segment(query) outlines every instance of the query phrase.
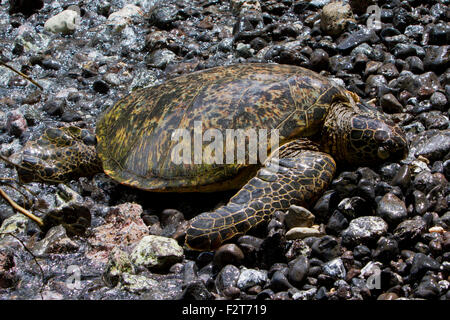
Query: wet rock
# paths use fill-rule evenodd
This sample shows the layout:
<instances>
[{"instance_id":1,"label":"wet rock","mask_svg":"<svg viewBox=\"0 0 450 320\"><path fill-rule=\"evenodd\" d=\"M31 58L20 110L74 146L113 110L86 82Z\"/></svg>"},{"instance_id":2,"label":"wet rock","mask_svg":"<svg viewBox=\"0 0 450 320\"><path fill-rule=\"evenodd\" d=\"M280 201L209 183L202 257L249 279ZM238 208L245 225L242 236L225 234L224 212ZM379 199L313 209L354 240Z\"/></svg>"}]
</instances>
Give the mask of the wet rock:
<instances>
[{"instance_id":1,"label":"wet rock","mask_svg":"<svg viewBox=\"0 0 450 320\"><path fill-rule=\"evenodd\" d=\"M450 46L448 44L444 46L431 46L426 50L426 54L423 61L426 70L432 70L440 73L444 70L449 67L450 55L449 50Z\"/></svg>"},{"instance_id":2,"label":"wet rock","mask_svg":"<svg viewBox=\"0 0 450 320\"><path fill-rule=\"evenodd\" d=\"M393 26L399 30L401 32L403 32L408 25L412 25L414 21L413 17L412 16L407 10L402 7L397 7L393 9Z\"/></svg>"},{"instance_id":3,"label":"wet rock","mask_svg":"<svg viewBox=\"0 0 450 320\"><path fill-rule=\"evenodd\" d=\"M208 300L212 298L213 296L205 286L205 284L200 280L196 280L191 282L186 285L183 291L177 298L177 299L182 300Z\"/></svg>"},{"instance_id":4,"label":"wet rock","mask_svg":"<svg viewBox=\"0 0 450 320\"><path fill-rule=\"evenodd\" d=\"M388 226L386 222L382 218L373 216L365 216L354 219L350 222L349 227L343 231L342 236L342 240L344 244L351 245L356 245L360 243L370 242L375 241L381 236L387 232Z\"/></svg>"},{"instance_id":5,"label":"wet rock","mask_svg":"<svg viewBox=\"0 0 450 320\"><path fill-rule=\"evenodd\" d=\"M350 220L362 214L367 214L370 209L365 199L358 196L349 198L345 198L338 204L337 208L346 218ZM359 182L359 187L361 187L360 183L368 180L362 177Z\"/></svg>"},{"instance_id":6,"label":"wet rock","mask_svg":"<svg viewBox=\"0 0 450 320\"><path fill-rule=\"evenodd\" d=\"M9 12L10 14L17 13L22 13L27 16L28 16L36 12L43 7L45 1L41 0L10 0L9 3Z\"/></svg>"},{"instance_id":7,"label":"wet rock","mask_svg":"<svg viewBox=\"0 0 450 320\"><path fill-rule=\"evenodd\" d=\"M354 248L353 253L354 259L360 260L363 261L369 259L371 256L371 251L367 246L363 245L358 245Z\"/></svg>"},{"instance_id":8,"label":"wet rock","mask_svg":"<svg viewBox=\"0 0 450 320\"><path fill-rule=\"evenodd\" d=\"M402 242L411 242L417 239L421 234L425 232L426 228L426 224L420 216L417 216L412 219L405 220L398 225L393 232L394 237L397 241Z\"/></svg>"},{"instance_id":9,"label":"wet rock","mask_svg":"<svg viewBox=\"0 0 450 320\"><path fill-rule=\"evenodd\" d=\"M91 247L87 255L87 256L96 261L107 261L109 253L113 248L118 247L128 246L136 243L149 233L147 227L141 218L142 211L142 207L136 204L126 203L112 208L108 213L105 218L106 223L94 228L92 234L88 237L88 241Z\"/></svg>"},{"instance_id":10,"label":"wet rock","mask_svg":"<svg viewBox=\"0 0 450 320\"><path fill-rule=\"evenodd\" d=\"M44 29L51 32L55 33L70 34L74 32L77 28L80 22L80 13L75 10L71 9L67 9L56 15L47 20L44 25Z\"/></svg>"},{"instance_id":11,"label":"wet rock","mask_svg":"<svg viewBox=\"0 0 450 320\"><path fill-rule=\"evenodd\" d=\"M295 300L310 300L315 296L317 292L317 288L312 288L308 290L303 290L295 292L292 296L292 299Z\"/></svg>"},{"instance_id":12,"label":"wet rock","mask_svg":"<svg viewBox=\"0 0 450 320\"><path fill-rule=\"evenodd\" d=\"M369 42L373 43L379 41L379 38L373 29L365 28L367 27L362 27L362 28L345 36L339 41L337 45L337 49L342 53L348 53L354 48L365 42Z\"/></svg>"},{"instance_id":13,"label":"wet rock","mask_svg":"<svg viewBox=\"0 0 450 320\"><path fill-rule=\"evenodd\" d=\"M404 34L408 37L416 40L417 41L421 41L422 38L424 33L424 27L421 25L415 24L417 25L410 25L405 28L405 30Z\"/></svg>"},{"instance_id":14,"label":"wet rock","mask_svg":"<svg viewBox=\"0 0 450 320\"><path fill-rule=\"evenodd\" d=\"M386 237L382 237L378 240L376 249L375 249L373 254L373 258L377 260L377 261L388 262L395 259L399 252L399 249L398 244L396 240L387 238Z\"/></svg>"},{"instance_id":15,"label":"wet rock","mask_svg":"<svg viewBox=\"0 0 450 320\"><path fill-rule=\"evenodd\" d=\"M439 285L437 280L435 276L431 275L428 275L423 277L419 284L417 288L414 292L414 296L420 298L427 299L431 299L435 298L439 295L440 291Z\"/></svg>"},{"instance_id":16,"label":"wet rock","mask_svg":"<svg viewBox=\"0 0 450 320\"><path fill-rule=\"evenodd\" d=\"M168 30L172 28L173 24L178 18L178 11L176 7L168 5L163 4L154 8L150 14L149 23L161 29Z\"/></svg>"},{"instance_id":17,"label":"wet rock","mask_svg":"<svg viewBox=\"0 0 450 320\"><path fill-rule=\"evenodd\" d=\"M351 71L353 68L352 60L351 57L347 56L346 57L339 55L335 55L330 58L329 62L331 71L336 74L345 71Z\"/></svg>"},{"instance_id":18,"label":"wet rock","mask_svg":"<svg viewBox=\"0 0 450 320\"><path fill-rule=\"evenodd\" d=\"M424 66L422 61L419 57L415 56L408 56L405 60L408 66L408 69L415 74L422 74L424 71Z\"/></svg>"},{"instance_id":19,"label":"wet rock","mask_svg":"<svg viewBox=\"0 0 450 320\"><path fill-rule=\"evenodd\" d=\"M326 220L329 216L331 212L331 208L338 199L337 192L333 191L334 190L330 190L326 192L318 199L312 211L314 212L314 213L319 219Z\"/></svg>"},{"instance_id":20,"label":"wet rock","mask_svg":"<svg viewBox=\"0 0 450 320\"><path fill-rule=\"evenodd\" d=\"M363 14L367 12L368 7L376 3L376 1L374 0L349 0L349 3L354 13L359 14Z\"/></svg>"},{"instance_id":21,"label":"wet rock","mask_svg":"<svg viewBox=\"0 0 450 320\"><path fill-rule=\"evenodd\" d=\"M312 254L318 258L324 261L328 261L333 259L339 256L341 248L336 238L331 236L327 235L319 239L314 242L311 248L312 250Z\"/></svg>"},{"instance_id":22,"label":"wet rock","mask_svg":"<svg viewBox=\"0 0 450 320\"><path fill-rule=\"evenodd\" d=\"M317 71L326 70L328 69L329 65L329 56L327 52L325 50L321 49L317 49L315 50L314 50L310 57L310 62L313 69Z\"/></svg>"},{"instance_id":23,"label":"wet rock","mask_svg":"<svg viewBox=\"0 0 450 320\"><path fill-rule=\"evenodd\" d=\"M322 10L320 26L323 31L327 34L334 36L338 35L343 32L349 21L352 21L353 15L350 5L346 4L342 2L333 2L324 6Z\"/></svg>"},{"instance_id":24,"label":"wet rock","mask_svg":"<svg viewBox=\"0 0 450 320\"><path fill-rule=\"evenodd\" d=\"M159 216L160 218L160 225L162 229L161 236L175 238L179 234L183 232L183 230L185 219L183 213L175 209L164 209Z\"/></svg>"},{"instance_id":25,"label":"wet rock","mask_svg":"<svg viewBox=\"0 0 450 320\"><path fill-rule=\"evenodd\" d=\"M123 278L123 274L135 274L135 268L130 259L128 254L124 251L116 247L112 249L109 255L108 262L102 276L102 278L108 286L113 287L119 284Z\"/></svg>"},{"instance_id":26,"label":"wet rock","mask_svg":"<svg viewBox=\"0 0 450 320\"><path fill-rule=\"evenodd\" d=\"M422 47L411 44L401 43L397 43L392 49L391 51L394 56L399 59L404 59L410 56L416 56L423 57L425 56L425 52Z\"/></svg>"},{"instance_id":27,"label":"wet rock","mask_svg":"<svg viewBox=\"0 0 450 320\"><path fill-rule=\"evenodd\" d=\"M123 273L122 276L120 286L120 290L125 290L132 293L147 293L153 291L153 288L157 288L160 284L155 280L154 280L142 275L138 275Z\"/></svg>"},{"instance_id":28,"label":"wet rock","mask_svg":"<svg viewBox=\"0 0 450 320\"><path fill-rule=\"evenodd\" d=\"M4 220L3 221L0 228L0 239L6 236L5 234L10 233L16 235L18 235L24 233L30 221L31 220L22 214L18 213L11 216Z\"/></svg>"},{"instance_id":29,"label":"wet rock","mask_svg":"<svg viewBox=\"0 0 450 320\"><path fill-rule=\"evenodd\" d=\"M446 130L449 126L449 121L448 117L444 115L439 111L431 111L429 112L425 112L420 114L417 118L419 120L424 124L425 128L429 130L434 129Z\"/></svg>"},{"instance_id":30,"label":"wet rock","mask_svg":"<svg viewBox=\"0 0 450 320\"><path fill-rule=\"evenodd\" d=\"M430 205L430 204L425 194L419 190L415 190L413 191L414 203L414 207L415 211L418 215L422 215L429 209Z\"/></svg>"},{"instance_id":31,"label":"wet rock","mask_svg":"<svg viewBox=\"0 0 450 320\"><path fill-rule=\"evenodd\" d=\"M47 114L54 116L61 116L63 113L66 106L66 104L65 100L61 99L54 99L47 101L44 106L43 109Z\"/></svg>"},{"instance_id":32,"label":"wet rock","mask_svg":"<svg viewBox=\"0 0 450 320\"><path fill-rule=\"evenodd\" d=\"M429 33L428 44L433 45L440 45L447 44L450 40L450 28L447 24L439 23L434 25L430 28Z\"/></svg>"},{"instance_id":33,"label":"wet rock","mask_svg":"<svg viewBox=\"0 0 450 320\"><path fill-rule=\"evenodd\" d=\"M95 91L99 93L104 94L108 93L109 89L109 87L107 83L105 81L101 80L96 80L95 82L94 80L93 87L94 91Z\"/></svg>"},{"instance_id":34,"label":"wet rock","mask_svg":"<svg viewBox=\"0 0 450 320\"><path fill-rule=\"evenodd\" d=\"M445 95L445 94L442 93L437 91L432 94L430 98L430 101L433 107L434 108L440 110L445 110L445 109L447 105L448 101Z\"/></svg>"},{"instance_id":35,"label":"wet rock","mask_svg":"<svg viewBox=\"0 0 450 320\"><path fill-rule=\"evenodd\" d=\"M450 130L435 130L430 130L420 133L412 140L410 145L411 151L415 157L421 155L425 157L430 160L434 161L440 159L450 151Z\"/></svg>"},{"instance_id":36,"label":"wet rock","mask_svg":"<svg viewBox=\"0 0 450 320\"><path fill-rule=\"evenodd\" d=\"M243 268L241 271L240 275L237 282L237 287L241 290L245 290L257 285L262 286L264 286L268 280L267 271L263 270L260 270Z\"/></svg>"},{"instance_id":37,"label":"wet rock","mask_svg":"<svg viewBox=\"0 0 450 320\"><path fill-rule=\"evenodd\" d=\"M397 224L403 220L407 217L407 211L405 203L395 195L391 193L386 193L381 199L378 203L377 208L377 215L379 216L389 223Z\"/></svg>"},{"instance_id":38,"label":"wet rock","mask_svg":"<svg viewBox=\"0 0 450 320\"><path fill-rule=\"evenodd\" d=\"M308 272L310 266L308 258L304 256L301 256L296 259L290 262L289 265L290 265L288 274L288 278L290 283L296 286L300 286L305 279Z\"/></svg>"},{"instance_id":39,"label":"wet rock","mask_svg":"<svg viewBox=\"0 0 450 320\"><path fill-rule=\"evenodd\" d=\"M234 244L225 244L218 248L214 255L213 261L215 265L216 265L220 268L226 265L230 264L239 266L243 262L244 258L244 254L238 246Z\"/></svg>"},{"instance_id":40,"label":"wet rock","mask_svg":"<svg viewBox=\"0 0 450 320\"><path fill-rule=\"evenodd\" d=\"M240 275L240 271L236 266L232 265L227 265L221 269L216 278L215 283L216 287L219 291L223 293L225 290L229 288L236 287Z\"/></svg>"},{"instance_id":41,"label":"wet rock","mask_svg":"<svg viewBox=\"0 0 450 320\"><path fill-rule=\"evenodd\" d=\"M138 266L143 266L149 269L149 270L160 271L168 270L173 263L181 262L183 258L183 250L174 239L151 235L143 237L133 250L130 256L133 263Z\"/></svg>"},{"instance_id":42,"label":"wet rock","mask_svg":"<svg viewBox=\"0 0 450 320\"><path fill-rule=\"evenodd\" d=\"M292 284L290 283L283 272L279 271L275 271L272 276L270 282L269 287L275 292L286 291L291 288L293 288Z\"/></svg>"},{"instance_id":43,"label":"wet rock","mask_svg":"<svg viewBox=\"0 0 450 320\"><path fill-rule=\"evenodd\" d=\"M293 241L292 241L290 246L285 255L289 262L290 261L294 259L300 255L309 256L311 252L311 250L309 246L302 240L298 239Z\"/></svg>"},{"instance_id":44,"label":"wet rock","mask_svg":"<svg viewBox=\"0 0 450 320\"><path fill-rule=\"evenodd\" d=\"M440 265L437 261L430 257L422 253L416 253L412 261L410 272L411 278L412 276L414 280L415 279L422 277L427 271L438 271L440 267Z\"/></svg>"},{"instance_id":45,"label":"wet rock","mask_svg":"<svg viewBox=\"0 0 450 320\"><path fill-rule=\"evenodd\" d=\"M379 88L383 87L387 85L387 81L385 77L382 75L376 74L378 75L370 75L366 80L365 93L370 96L375 98L378 94Z\"/></svg>"},{"instance_id":46,"label":"wet rock","mask_svg":"<svg viewBox=\"0 0 450 320\"><path fill-rule=\"evenodd\" d=\"M126 4L123 8L115 12L111 13L108 17L106 24L112 28L116 32L122 31L125 27L133 22L133 19L140 19L143 14L141 8L132 4Z\"/></svg>"},{"instance_id":47,"label":"wet rock","mask_svg":"<svg viewBox=\"0 0 450 320\"><path fill-rule=\"evenodd\" d=\"M392 93L388 93L384 95L383 95L380 100L380 104L384 112L389 113L398 113L402 112L403 108L402 104L400 103Z\"/></svg>"},{"instance_id":48,"label":"wet rock","mask_svg":"<svg viewBox=\"0 0 450 320\"><path fill-rule=\"evenodd\" d=\"M250 44L238 43L236 46L236 51L241 57L248 58L252 56L254 52L254 50L252 49Z\"/></svg>"},{"instance_id":49,"label":"wet rock","mask_svg":"<svg viewBox=\"0 0 450 320\"><path fill-rule=\"evenodd\" d=\"M324 234L319 228L319 226L315 225L317 226L312 226L311 228L305 227L296 227L291 229L287 232L286 233L286 239L291 240L299 239L303 239L307 237L316 236L320 236Z\"/></svg>"},{"instance_id":50,"label":"wet rock","mask_svg":"<svg viewBox=\"0 0 450 320\"><path fill-rule=\"evenodd\" d=\"M167 49L161 49L153 52L148 55L146 59L148 66L156 68L164 69L169 63L173 62L176 58L176 54L171 51Z\"/></svg>"},{"instance_id":51,"label":"wet rock","mask_svg":"<svg viewBox=\"0 0 450 320\"><path fill-rule=\"evenodd\" d=\"M348 227L349 223L347 218L339 210L335 210L330 217L326 226L326 232L335 235L339 235L342 231Z\"/></svg>"},{"instance_id":52,"label":"wet rock","mask_svg":"<svg viewBox=\"0 0 450 320\"><path fill-rule=\"evenodd\" d=\"M285 224L288 230L293 228L296 227L310 227L313 225L315 217L310 211L303 207L298 206L294 205L291 205L285 216L284 221Z\"/></svg>"},{"instance_id":53,"label":"wet rock","mask_svg":"<svg viewBox=\"0 0 450 320\"><path fill-rule=\"evenodd\" d=\"M19 137L26 131L28 126L25 118L21 112L17 110L14 110L7 114L6 130L7 128L8 133L14 136Z\"/></svg>"},{"instance_id":54,"label":"wet rock","mask_svg":"<svg viewBox=\"0 0 450 320\"><path fill-rule=\"evenodd\" d=\"M0 250L0 289L4 289L8 288L13 287L15 283L19 280L17 273L13 250L1 247Z\"/></svg>"},{"instance_id":55,"label":"wet rock","mask_svg":"<svg viewBox=\"0 0 450 320\"><path fill-rule=\"evenodd\" d=\"M72 240L67 236L65 228L61 225L52 228L48 231L44 239L37 242L34 246L32 250L36 256L40 256L51 253L63 254L65 253L76 252L80 246L76 242Z\"/></svg>"},{"instance_id":56,"label":"wet rock","mask_svg":"<svg viewBox=\"0 0 450 320\"><path fill-rule=\"evenodd\" d=\"M346 271L345 267L341 258L337 258L325 263L322 267L323 273L327 276L328 276L334 279L344 279L346 275Z\"/></svg>"}]
</instances>

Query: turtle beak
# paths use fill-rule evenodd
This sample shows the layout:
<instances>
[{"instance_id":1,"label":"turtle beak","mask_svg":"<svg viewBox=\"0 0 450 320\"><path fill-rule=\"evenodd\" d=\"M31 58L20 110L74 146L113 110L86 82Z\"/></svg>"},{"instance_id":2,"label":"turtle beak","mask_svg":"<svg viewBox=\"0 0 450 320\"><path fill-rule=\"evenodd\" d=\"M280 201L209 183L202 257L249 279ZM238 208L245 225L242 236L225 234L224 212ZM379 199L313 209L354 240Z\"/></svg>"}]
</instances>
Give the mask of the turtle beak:
<instances>
[{"instance_id":1,"label":"turtle beak","mask_svg":"<svg viewBox=\"0 0 450 320\"><path fill-rule=\"evenodd\" d=\"M395 126L392 131L392 136L379 147L377 151L377 154L380 159L385 160L389 159L394 160L400 160L406 158L409 150L407 141L405 136L402 130L397 126Z\"/></svg>"}]
</instances>

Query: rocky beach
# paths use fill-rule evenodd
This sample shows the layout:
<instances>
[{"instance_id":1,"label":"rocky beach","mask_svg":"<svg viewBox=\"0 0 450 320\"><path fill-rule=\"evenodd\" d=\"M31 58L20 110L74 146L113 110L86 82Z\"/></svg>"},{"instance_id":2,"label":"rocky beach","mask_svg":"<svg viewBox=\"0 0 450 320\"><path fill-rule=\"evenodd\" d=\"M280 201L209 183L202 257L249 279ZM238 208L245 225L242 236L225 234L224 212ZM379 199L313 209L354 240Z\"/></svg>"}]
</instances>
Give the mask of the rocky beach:
<instances>
[{"instance_id":1,"label":"rocky beach","mask_svg":"<svg viewBox=\"0 0 450 320\"><path fill-rule=\"evenodd\" d=\"M152 193L122 185L102 173L58 184L36 183L19 184L16 170L12 164L0 160L0 188L19 205L41 217L51 213L86 217L90 224L83 235L74 235L58 224L45 231L0 198L0 299L152 300L450 300L450 129L449 125L450 75L450 0L361 1L297 0L143 0L54 1L2 0L0 9L0 154L11 161L27 142L37 138L48 128L73 125L93 131L100 115L117 101L138 89L157 85L181 75L220 66L248 63L273 63L300 66L317 72L358 95L364 101L387 114L405 131L410 151L405 159L373 166L338 166L336 174L327 191L309 209L294 205L285 211L276 211L271 220L214 251L198 252L183 246L186 224L192 217L226 203L236 191L208 193ZM35 84L16 73L12 68L31 78Z\"/></svg>"}]
</instances>

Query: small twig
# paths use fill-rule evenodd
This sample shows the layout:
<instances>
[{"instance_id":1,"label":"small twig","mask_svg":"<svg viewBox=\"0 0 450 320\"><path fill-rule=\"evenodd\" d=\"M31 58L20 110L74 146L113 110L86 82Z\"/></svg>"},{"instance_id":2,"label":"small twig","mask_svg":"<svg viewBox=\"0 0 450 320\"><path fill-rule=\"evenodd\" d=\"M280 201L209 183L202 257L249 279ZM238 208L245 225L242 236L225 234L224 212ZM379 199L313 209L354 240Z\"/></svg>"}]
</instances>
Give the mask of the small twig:
<instances>
[{"instance_id":1,"label":"small twig","mask_svg":"<svg viewBox=\"0 0 450 320\"><path fill-rule=\"evenodd\" d=\"M21 206L19 205L12 199L0 188L0 196L4 198L11 206L13 209L23 214L29 218L37 223L40 227L44 227L44 223L43 220L30 212Z\"/></svg>"},{"instance_id":2,"label":"small twig","mask_svg":"<svg viewBox=\"0 0 450 320\"><path fill-rule=\"evenodd\" d=\"M41 90L43 90L43 87L40 85L30 77L19 71L7 64L1 61L0 60L0 65L2 65L9 69L18 74L35 85Z\"/></svg>"},{"instance_id":3,"label":"small twig","mask_svg":"<svg viewBox=\"0 0 450 320\"><path fill-rule=\"evenodd\" d=\"M41 299L43 299L43 295L42 294L44 287L44 281L45 277L44 276L44 272L41 266L38 262L35 255L28 249L21 239L17 237L17 236L10 232L2 232L0 235L8 235L13 237L17 240L19 241L19 242L24 248L32 257L34 261L37 265L39 268L41 273L42 281L41 287L39 292L41 296Z\"/></svg>"}]
</instances>

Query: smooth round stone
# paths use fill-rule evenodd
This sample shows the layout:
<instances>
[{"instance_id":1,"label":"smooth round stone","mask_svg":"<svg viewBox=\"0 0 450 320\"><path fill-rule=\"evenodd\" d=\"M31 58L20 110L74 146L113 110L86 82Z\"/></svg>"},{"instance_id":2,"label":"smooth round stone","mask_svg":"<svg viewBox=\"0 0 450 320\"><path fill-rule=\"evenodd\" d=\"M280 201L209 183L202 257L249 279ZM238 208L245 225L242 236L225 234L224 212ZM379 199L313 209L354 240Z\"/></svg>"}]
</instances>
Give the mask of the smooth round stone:
<instances>
[{"instance_id":1,"label":"smooth round stone","mask_svg":"<svg viewBox=\"0 0 450 320\"><path fill-rule=\"evenodd\" d=\"M244 258L244 254L240 248L235 244L225 244L218 248L215 253L213 260L213 263L218 266L222 267L226 265L231 264L239 266L243 262Z\"/></svg>"},{"instance_id":2,"label":"smooth round stone","mask_svg":"<svg viewBox=\"0 0 450 320\"><path fill-rule=\"evenodd\" d=\"M313 225L315 217L310 211L303 207L294 205L291 205L285 217L284 221L286 226L288 230L297 227L310 227Z\"/></svg>"},{"instance_id":3,"label":"smooth round stone","mask_svg":"<svg viewBox=\"0 0 450 320\"><path fill-rule=\"evenodd\" d=\"M309 237L316 236L320 236L324 234L319 230L319 228L296 227L295 227L286 232L286 239L289 240L303 239Z\"/></svg>"},{"instance_id":4,"label":"smooth round stone","mask_svg":"<svg viewBox=\"0 0 450 320\"><path fill-rule=\"evenodd\" d=\"M274 292L285 291L293 287L289 282L285 275L280 271L275 271L271 279L270 283L270 287Z\"/></svg>"},{"instance_id":5,"label":"smooth round stone","mask_svg":"<svg viewBox=\"0 0 450 320\"><path fill-rule=\"evenodd\" d=\"M391 184L394 186L399 186L404 189L405 189L410 185L411 181L411 174L410 170L409 165L403 165L398 171L397 173L392 180Z\"/></svg>"},{"instance_id":6,"label":"smooth round stone","mask_svg":"<svg viewBox=\"0 0 450 320\"><path fill-rule=\"evenodd\" d=\"M294 285L299 286L303 281L305 279L309 269L310 264L308 258L304 256L301 256L297 258L297 259L290 263L290 266L288 274L288 278L290 282Z\"/></svg>"},{"instance_id":7,"label":"smooth round stone","mask_svg":"<svg viewBox=\"0 0 450 320\"><path fill-rule=\"evenodd\" d=\"M388 194L384 195L378 203L376 214L388 222L396 224L400 222L407 217L407 211L405 203L395 195L391 193L386 193Z\"/></svg>"}]
</instances>

